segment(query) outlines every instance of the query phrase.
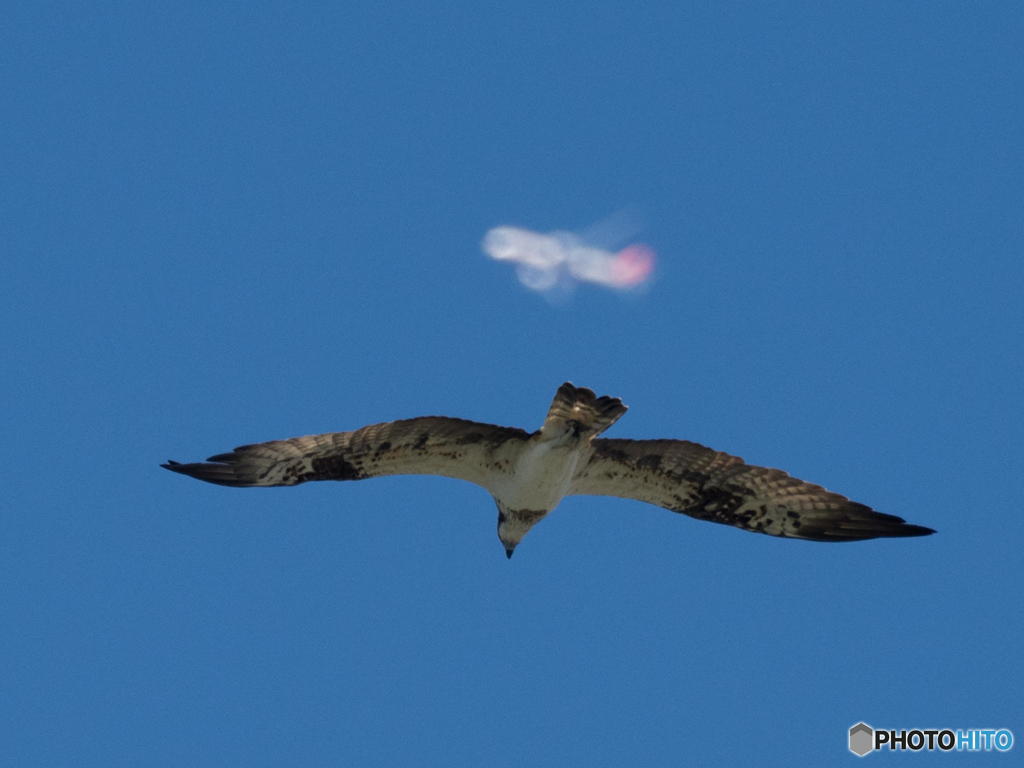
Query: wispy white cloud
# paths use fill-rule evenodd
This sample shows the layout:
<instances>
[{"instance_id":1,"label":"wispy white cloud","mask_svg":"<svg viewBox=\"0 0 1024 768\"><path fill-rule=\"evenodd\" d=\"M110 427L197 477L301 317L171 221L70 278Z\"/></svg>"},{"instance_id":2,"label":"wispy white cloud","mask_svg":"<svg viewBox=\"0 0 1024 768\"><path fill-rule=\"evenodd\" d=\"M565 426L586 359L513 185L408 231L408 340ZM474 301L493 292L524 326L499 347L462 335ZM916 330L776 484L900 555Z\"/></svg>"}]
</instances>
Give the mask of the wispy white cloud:
<instances>
[{"instance_id":1,"label":"wispy white cloud","mask_svg":"<svg viewBox=\"0 0 1024 768\"><path fill-rule=\"evenodd\" d=\"M653 274L656 253L649 246L639 243L631 244L618 251L610 251L589 244L576 234L564 231L542 233L511 226L502 226L488 230L481 245L485 253L496 260L515 262L518 279L526 287L542 293L567 292L576 282L587 282L618 290L634 289L644 284Z\"/></svg>"}]
</instances>

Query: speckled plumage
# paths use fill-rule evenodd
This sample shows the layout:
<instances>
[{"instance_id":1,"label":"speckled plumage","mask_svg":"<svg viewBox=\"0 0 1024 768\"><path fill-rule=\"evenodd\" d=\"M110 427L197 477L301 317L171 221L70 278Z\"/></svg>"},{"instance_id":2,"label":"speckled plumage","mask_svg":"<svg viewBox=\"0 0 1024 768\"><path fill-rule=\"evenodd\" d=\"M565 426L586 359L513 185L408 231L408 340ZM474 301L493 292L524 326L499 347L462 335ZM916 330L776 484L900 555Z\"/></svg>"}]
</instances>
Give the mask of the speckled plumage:
<instances>
[{"instance_id":1,"label":"speckled plumage","mask_svg":"<svg viewBox=\"0 0 1024 768\"><path fill-rule=\"evenodd\" d=\"M243 446L200 463L166 462L164 468L212 483L240 487L296 485L311 480L359 480L386 475L433 474L463 479L488 489L499 508L498 534L509 557L526 533L567 495L606 495L640 500L697 518L770 535L824 541L838 541L927 535L935 531L880 512L777 470L745 464L740 458L688 441L603 439L598 436L628 410L617 397L597 397L592 390L565 383L559 388L542 428L535 432L446 417L430 416L371 425L354 431L321 434Z\"/></svg>"}]
</instances>

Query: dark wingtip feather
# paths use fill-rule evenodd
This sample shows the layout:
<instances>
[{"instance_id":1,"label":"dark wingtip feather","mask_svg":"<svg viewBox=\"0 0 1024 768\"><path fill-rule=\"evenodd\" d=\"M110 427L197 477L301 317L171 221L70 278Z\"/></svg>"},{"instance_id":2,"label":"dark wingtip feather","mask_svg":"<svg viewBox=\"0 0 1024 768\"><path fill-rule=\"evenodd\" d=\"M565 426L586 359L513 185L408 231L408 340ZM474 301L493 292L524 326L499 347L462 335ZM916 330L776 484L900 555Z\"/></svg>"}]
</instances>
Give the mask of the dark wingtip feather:
<instances>
[{"instance_id":1,"label":"dark wingtip feather","mask_svg":"<svg viewBox=\"0 0 1024 768\"><path fill-rule=\"evenodd\" d=\"M811 540L836 542L857 541L881 538L898 538L922 536L934 534L935 530L927 527L908 523L898 516L875 512L866 507L867 512L860 512L837 522L827 522L820 525L800 529L800 536Z\"/></svg>"},{"instance_id":2,"label":"dark wingtip feather","mask_svg":"<svg viewBox=\"0 0 1024 768\"><path fill-rule=\"evenodd\" d=\"M240 487L252 484L241 480L237 476L232 466L228 464L204 463L181 463L171 460L160 466L171 471L215 484L232 487Z\"/></svg>"},{"instance_id":3,"label":"dark wingtip feather","mask_svg":"<svg viewBox=\"0 0 1024 768\"><path fill-rule=\"evenodd\" d=\"M909 537L935 534L935 530L927 527L908 523L900 516L877 512L868 508L868 512L863 521L858 520L854 523L862 523L865 527L865 532L875 537Z\"/></svg>"},{"instance_id":4,"label":"dark wingtip feather","mask_svg":"<svg viewBox=\"0 0 1024 768\"><path fill-rule=\"evenodd\" d=\"M903 536L905 537L930 535L938 532L934 529L923 526L905 523L899 526L893 532L886 534L890 536Z\"/></svg>"}]
</instances>

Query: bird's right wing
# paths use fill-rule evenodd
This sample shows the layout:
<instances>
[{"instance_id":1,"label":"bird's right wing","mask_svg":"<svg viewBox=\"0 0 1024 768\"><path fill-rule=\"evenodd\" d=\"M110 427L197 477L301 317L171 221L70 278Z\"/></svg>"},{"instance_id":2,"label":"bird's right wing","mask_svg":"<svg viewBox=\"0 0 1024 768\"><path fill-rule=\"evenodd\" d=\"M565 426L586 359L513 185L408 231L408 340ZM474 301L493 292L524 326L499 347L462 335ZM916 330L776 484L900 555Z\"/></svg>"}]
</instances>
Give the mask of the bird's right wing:
<instances>
[{"instance_id":1,"label":"bird's right wing","mask_svg":"<svg viewBox=\"0 0 1024 768\"><path fill-rule=\"evenodd\" d=\"M576 476L570 493L618 496L640 500L700 519L771 535L825 541L846 541L883 537L919 536L934 533L933 529L905 523L902 518L874 511L869 507L788 475L785 471L746 464L739 458L689 441L595 439L593 457Z\"/></svg>"},{"instance_id":2,"label":"bird's right wing","mask_svg":"<svg viewBox=\"0 0 1024 768\"><path fill-rule=\"evenodd\" d=\"M503 459L504 452L530 437L524 430L446 417L422 417L372 425L353 431L321 434L241 446L228 453L218 454L201 463L182 463L170 461L161 467L215 484L239 487L264 486L288 486L314 480L357 480L386 475L433 474L463 479L488 488L489 477L510 471Z\"/></svg>"}]
</instances>

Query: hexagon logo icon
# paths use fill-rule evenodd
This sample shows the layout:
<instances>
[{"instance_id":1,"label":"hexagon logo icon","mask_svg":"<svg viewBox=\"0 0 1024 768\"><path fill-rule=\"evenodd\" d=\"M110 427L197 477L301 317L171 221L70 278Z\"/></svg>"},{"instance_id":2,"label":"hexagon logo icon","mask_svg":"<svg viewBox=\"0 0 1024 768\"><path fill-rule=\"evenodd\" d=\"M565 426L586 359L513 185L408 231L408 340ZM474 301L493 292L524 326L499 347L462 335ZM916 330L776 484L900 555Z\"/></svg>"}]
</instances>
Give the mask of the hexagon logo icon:
<instances>
[{"instance_id":1,"label":"hexagon logo icon","mask_svg":"<svg viewBox=\"0 0 1024 768\"><path fill-rule=\"evenodd\" d=\"M869 725L863 722L859 722L849 729L849 740L848 745L851 752L861 757L865 756L874 749L873 728Z\"/></svg>"}]
</instances>

